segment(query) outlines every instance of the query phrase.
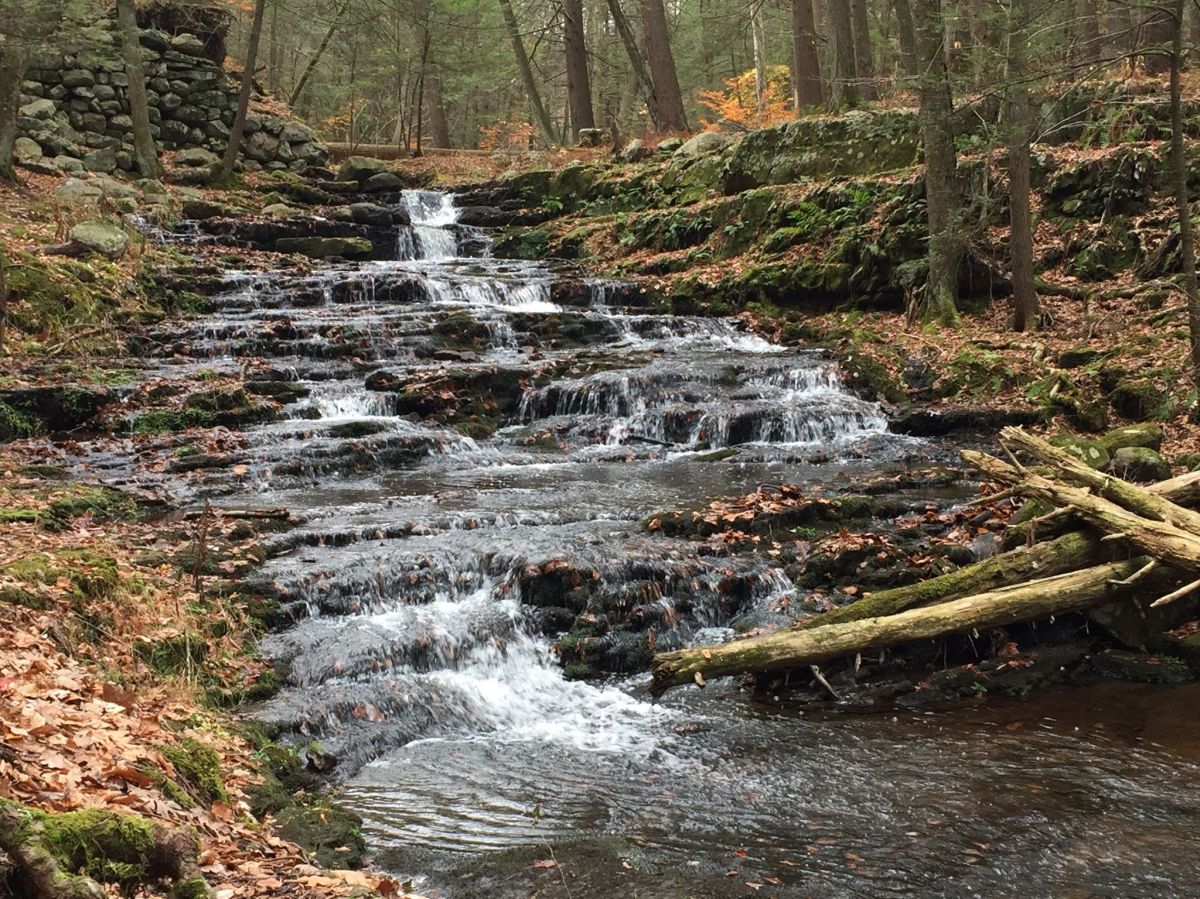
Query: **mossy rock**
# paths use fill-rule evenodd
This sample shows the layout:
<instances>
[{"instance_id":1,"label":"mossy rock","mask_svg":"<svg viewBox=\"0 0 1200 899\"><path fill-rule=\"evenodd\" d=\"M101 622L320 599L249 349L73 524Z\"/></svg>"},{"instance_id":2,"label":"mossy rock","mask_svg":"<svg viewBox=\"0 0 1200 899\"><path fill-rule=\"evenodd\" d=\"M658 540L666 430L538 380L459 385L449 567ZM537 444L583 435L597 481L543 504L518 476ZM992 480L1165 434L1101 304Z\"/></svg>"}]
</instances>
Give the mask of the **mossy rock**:
<instances>
[{"instance_id":1,"label":"mossy rock","mask_svg":"<svg viewBox=\"0 0 1200 899\"><path fill-rule=\"evenodd\" d=\"M1107 432L1101 439L1104 445L1111 453L1123 448L1142 447L1157 451L1161 449L1164 438L1164 433L1161 426L1151 423L1142 423L1114 429Z\"/></svg>"},{"instance_id":2,"label":"mossy rock","mask_svg":"<svg viewBox=\"0 0 1200 899\"><path fill-rule=\"evenodd\" d=\"M345 258L365 258L373 253L373 246L369 239L357 237L286 237L277 239L275 243L275 251L282 253L296 254L318 259Z\"/></svg>"},{"instance_id":3,"label":"mossy rock","mask_svg":"<svg viewBox=\"0 0 1200 899\"><path fill-rule=\"evenodd\" d=\"M111 557L85 549L62 550L53 555L42 552L30 553L15 560L0 568L1 574L34 586L52 586L57 584L60 578L65 578L71 583L71 595L80 600L105 599L111 597L119 587L119 574L116 561Z\"/></svg>"},{"instance_id":4,"label":"mossy rock","mask_svg":"<svg viewBox=\"0 0 1200 899\"><path fill-rule=\"evenodd\" d=\"M544 229L534 228L521 228L510 230L496 242L493 248L494 255L501 258L531 260L542 259L547 253L551 238L550 232Z\"/></svg>"},{"instance_id":5,"label":"mossy rock","mask_svg":"<svg viewBox=\"0 0 1200 899\"><path fill-rule=\"evenodd\" d=\"M216 425L216 415L210 411L192 408L179 410L156 409L139 414L132 420L132 429L135 434L150 434L171 433L194 428L208 428Z\"/></svg>"},{"instance_id":6,"label":"mossy rock","mask_svg":"<svg viewBox=\"0 0 1200 899\"><path fill-rule=\"evenodd\" d=\"M1057 358L1057 363L1060 368L1067 369L1073 369L1088 365L1095 361L1102 355L1100 351L1088 347L1083 346L1070 348L1061 352Z\"/></svg>"},{"instance_id":7,"label":"mossy rock","mask_svg":"<svg viewBox=\"0 0 1200 899\"><path fill-rule=\"evenodd\" d=\"M282 837L295 843L313 855L317 863L323 867L339 869L361 867L366 851L366 843L361 831L362 819L356 814L331 802L319 802L312 804L296 804L280 809L276 814L277 830Z\"/></svg>"},{"instance_id":8,"label":"mossy rock","mask_svg":"<svg viewBox=\"0 0 1200 899\"><path fill-rule=\"evenodd\" d=\"M0 441L26 438L35 436L41 431L41 425L38 420L18 410L0 399Z\"/></svg>"},{"instance_id":9,"label":"mossy rock","mask_svg":"<svg viewBox=\"0 0 1200 899\"><path fill-rule=\"evenodd\" d=\"M1124 418L1136 421L1145 421L1149 419L1162 419L1168 417L1170 410L1169 396L1166 391L1152 384L1143 382L1123 381L1110 391L1109 401L1116 412Z\"/></svg>"},{"instance_id":10,"label":"mossy rock","mask_svg":"<svg viewBox=\"0 0 1200 899\"><path fill-rule=\"evenodd\" d=\"M47 509L46 523L49 528L54 529L65 526L71 519L85 515L89 515L98 522L107 522L134 519L139 511L137 500L131 495L115 489L99 486L81 487L69 495L54 500Z\"/></svg>"},{"instance_id":11,"label":"mossy rock","mask_svg":"<svg viewBox=\"0 0 1200 899\"><path fill-rule=\"evenodd\" d=\"M1093 668L1103 676L1112 679L1157 684L1179 684L1191 682L1195 678L1191 668L1180 658L1168 655L1154 655L1122 650L1104 650L1092 658Z\"/></svg>"},{"instance_id":12,"label":"mossy rock","mask_svg":"<svg viewBox=\"0 0 1200 899\"><path fill-rule=\"evenodd\" d=\"M1122 447L1115 452L1107 469L1111 473L1126 480L1145 483L1154 483L1169 479L1172 474L1171 467L1159 453L1146 447Z\"/></svg>"},{"instance_id":13,"label":"mossy rock","mask_svg":"<svg viewBox=\"0 0 1200 899\"><path fill-rule=\"evenodd\" d=\"M179 785L197 800L209 805L214 801L229 801L221 776L220 758L212 748L192 737L183 737L178 745L170 744L161 746L160 751L176 771Z\"/></svg>"}]
</instances>

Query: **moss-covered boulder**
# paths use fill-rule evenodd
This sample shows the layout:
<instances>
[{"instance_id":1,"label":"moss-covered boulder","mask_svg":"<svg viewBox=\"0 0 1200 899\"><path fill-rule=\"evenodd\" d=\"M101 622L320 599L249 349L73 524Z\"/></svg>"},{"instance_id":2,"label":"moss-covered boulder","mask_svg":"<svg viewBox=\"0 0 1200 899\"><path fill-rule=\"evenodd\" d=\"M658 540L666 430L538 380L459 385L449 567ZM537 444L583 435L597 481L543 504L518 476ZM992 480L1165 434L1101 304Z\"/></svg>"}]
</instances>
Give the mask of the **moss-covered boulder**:
<instances>
[{"instance_id":1,"label":"moss-covered boulder","mask_svg":"<svg viewBox=\"0 0 1200 899\"><path fill-rule=\"evenodd\" d=\"M1101 441L1111 454L1123 448L1132 448L1137 447L1146 448L1156 451L1160 450L1164 439L1164 433L1162 427L1153 423L1142 423L1122 427L1111 430L1104 434Z\"/></svg>"},{"instance_id":2,"label":"moss-covered boulder","mask_svg":"<svg viewBox=\"0 0 1200 899\"><path fill-rule=\"evenodd\" d=\"M1124 447L1116 450L1107 468L1109 472L1129 481L1151 483L1166 480L1172 476L1170 464L1155 450L1143 447Z\"/></svg>"},{"instance_id":3,"label":"moss-covered boulder","mask_svg":"<svg viewBox=\"0 0 1200 899\"><path fill-rule=\"evenodd\" d=\"M1103 440L1093 440L1067 435L1060 435L1050 439L1050 443L1078 457L1093 469L1104 469L1111 461L1111 453Z\"/></svg>"},{"instance_id":4,"label":"moss-covered boulder","mask_svg":"<svg viewBox=\"0 0 1200 899\"><path fill-rule=\"evenodd\" d=\"M1161 419L1168 416L1170 409L1170 400L1166 391L1157 385L1145 382L1137 382L1126 380L1117 384L1110 392L1109 401L1114 410L1123 417L1135 421L1145 421L1151 419Z\"/></svg>"},{"instance_id":5,"label":"moss-covered boulder","mask_svg":"<svg viewBox=\"0 0 1200 899\"><path fill-rule=\"evenodd\" d=\"M161 745L160 751L174 769L177 783L195 799L207 805L214 801L228 801L228 796L222 780L219 755L210 747L192 737L183 737L178 744Z\"/></svg>"},{"instance_id":6,"label":"moss-covered boulder","mask_svg":"<svg viewBox=\"0 0 1200 899\"><path fill-rule=\"evenodd\" d=\"M1092 658L1092 666L1102 676L1113 679L1156 684L1174 684L1187 683L1195 679L1191 668L1180 658L1167 655L1156 655L1120 650L1105 650Z\"/></svg>"},{"instance_id":7,"label":"moss-covered boulder","mask_svg":"<svg viewBox=\"0 0 1200 899\"><path fill-rule=\"evenodd\" d=\"M337 257L352 258L365 258L373 252L373 246L368 239L356 237L286 237L278 239L275 243L275 248L278 252L294 254L320 259L328 259Z\"/></svg>"},{"instance_id":8,"label":"moss-covered boulder","mask_svg":"<svg viewBox=\"0 0 1200 899\"><path fill-rule=\"evenodd\" d=\"M721 187L727 195L754 187L794 182L805 179L871 175L912 166L918 161L920 149L919 128L916 113L910 110L853 112L838 116L816 116L797 119L781 125L750 132L730 155L721 178Z\"/></svg>"}]
</instances>

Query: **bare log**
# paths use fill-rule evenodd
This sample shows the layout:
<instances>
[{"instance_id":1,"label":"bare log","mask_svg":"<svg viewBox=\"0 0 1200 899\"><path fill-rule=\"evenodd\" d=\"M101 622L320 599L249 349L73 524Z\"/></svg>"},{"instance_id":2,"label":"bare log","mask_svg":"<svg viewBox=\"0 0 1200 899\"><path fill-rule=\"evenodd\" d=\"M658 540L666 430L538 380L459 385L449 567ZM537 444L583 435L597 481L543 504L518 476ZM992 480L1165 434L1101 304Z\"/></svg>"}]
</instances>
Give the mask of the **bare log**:
<instances>
[{"instance_id":1,"label":"bare log","mask_svg":"<svg viewBox=\"0 0 1200 899\"><path fill-rule=\"evenodd\" d=\"M652 693L657 696L678 685L747 672L766 672L804 667L860 652L876 651L903 644L1077 611L1111 602L1117 594L1112 582L1130 577L1146 565L1150 559L1141 557L1041 579L898 614L803 629L789 628L751 639L737 640L722 646L691 649L656 655L653 666Z\"/></svg>"}]
</instances>

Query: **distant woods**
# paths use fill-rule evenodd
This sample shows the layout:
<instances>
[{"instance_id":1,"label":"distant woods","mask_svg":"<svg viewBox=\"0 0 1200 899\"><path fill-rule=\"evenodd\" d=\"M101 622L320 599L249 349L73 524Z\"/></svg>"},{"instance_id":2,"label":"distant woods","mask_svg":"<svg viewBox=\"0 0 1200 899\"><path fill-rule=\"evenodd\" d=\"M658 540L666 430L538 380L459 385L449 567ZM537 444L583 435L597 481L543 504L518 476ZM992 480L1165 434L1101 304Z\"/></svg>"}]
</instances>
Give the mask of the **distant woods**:
<instances>
[{"instance_id":1,"label":"distant woods","mask_svg":"<svg viewBox=\"0 0 1200 899\"><path fill-rule=\"evenodd\" d=\"M605 137L753 126L756 113L776 109L769 94L785 70L795 112L848 108L879 98L917 95L929 70L917 44L926 25L942 32L941 51L953 97L994 98L1013 62L1023 66L1025 82L1072 80L1106 65L1165 76L1170 68L1173 4L1160 0L780 0L266 0L265 23L256 69L258 80L332 139L400 146L512 147L575 143L581 130L601 129ZM253 4L244 1L230 48L236 59L244 58ZM1200 34L1200 18L1194 0L1185 4L1185 37ZM1011 37L1026 33L1026 56L1012 57ZM743 114L727 117L732 106L743 108Z\"/></svg>"}]
</instances>

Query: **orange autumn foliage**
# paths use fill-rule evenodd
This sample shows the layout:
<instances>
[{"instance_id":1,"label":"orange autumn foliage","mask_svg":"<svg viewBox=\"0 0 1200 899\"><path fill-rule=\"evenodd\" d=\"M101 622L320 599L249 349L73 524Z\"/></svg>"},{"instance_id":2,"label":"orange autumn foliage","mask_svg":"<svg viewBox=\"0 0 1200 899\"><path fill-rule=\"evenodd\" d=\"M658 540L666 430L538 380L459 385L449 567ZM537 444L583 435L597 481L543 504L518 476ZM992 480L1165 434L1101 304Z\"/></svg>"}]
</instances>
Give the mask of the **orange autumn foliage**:
<instances>
[{"instance_id":1,"label":"orange autumn foliage","mask_svg":"<svg viewBox=\"0 0 1200 899\"><path fill-rule=\"evenodd\" d=\"M790 84L790 74L787 66L772 66L767 69L767 81L761 105L757 96L755 69L750 69L725 81L725 91L707 90L699 94L699 102L716 113L717 118L715 123L705 123L706 128L715 129L718 123L750 129L765 127L787 121L794 117Z\"/></svg>"}]
</instances>

